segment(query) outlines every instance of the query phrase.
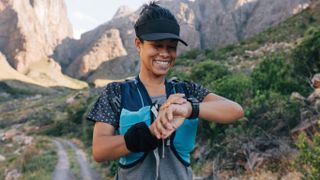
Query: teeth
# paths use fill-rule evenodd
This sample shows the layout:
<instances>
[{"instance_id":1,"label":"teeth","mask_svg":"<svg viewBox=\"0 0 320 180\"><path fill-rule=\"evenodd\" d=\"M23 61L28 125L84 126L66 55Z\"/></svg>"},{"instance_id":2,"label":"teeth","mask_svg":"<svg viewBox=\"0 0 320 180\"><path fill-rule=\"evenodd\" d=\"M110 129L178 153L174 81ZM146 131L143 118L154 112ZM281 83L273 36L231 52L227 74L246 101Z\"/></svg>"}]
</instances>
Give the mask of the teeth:
<instances>
[{"instance_id":1,"label":"teeth","mask_svg":"<svg viewBox=\"0 0 320 180\"><path fill-rule=\"evenodd\" d=\"M170 63L166 61L154 61L157 63L163 65L168 65Z\"/></svg>"}]
</instances>

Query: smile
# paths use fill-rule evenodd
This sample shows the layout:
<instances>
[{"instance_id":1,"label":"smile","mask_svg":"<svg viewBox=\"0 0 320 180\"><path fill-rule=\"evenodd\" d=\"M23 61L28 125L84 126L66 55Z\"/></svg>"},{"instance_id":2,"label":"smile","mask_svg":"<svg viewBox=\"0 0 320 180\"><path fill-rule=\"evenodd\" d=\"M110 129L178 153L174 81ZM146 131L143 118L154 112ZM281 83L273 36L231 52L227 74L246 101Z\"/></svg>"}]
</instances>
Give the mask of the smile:
<instances>
[{"instance_id":1,"label":"smile","mask_svg":"<svg viewBox=\"0 0 320 180\"><path fill-rule=\"evenodd\" d=\"M169 65L171 63L168 61L163 61L155 60L154 62L161 65Z\"/></svg>"}]
</instances>

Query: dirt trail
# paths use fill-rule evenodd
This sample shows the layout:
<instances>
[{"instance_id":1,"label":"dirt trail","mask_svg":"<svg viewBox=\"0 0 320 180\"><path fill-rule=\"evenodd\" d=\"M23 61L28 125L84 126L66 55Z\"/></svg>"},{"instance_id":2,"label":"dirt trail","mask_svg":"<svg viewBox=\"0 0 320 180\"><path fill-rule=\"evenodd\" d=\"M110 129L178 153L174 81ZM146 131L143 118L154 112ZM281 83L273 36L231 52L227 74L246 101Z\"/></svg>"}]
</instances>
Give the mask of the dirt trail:
<instances>
[{"instance_id":1,"label":"dirt trail","mask_svg":"<svg viewBox=\"0 0 320 180\"><path fill-rule=\"evenodd\" d=\"M67 153L65 149L64 150L64 145L66 145L73 150L80 168L80 176L82 180L100 180L101 178L99 174L90 167L87 161L85 153L75 145L75 144L68 140L63 140L57 139L59 140L53 140L53 141L57 147L58 153L58 158L59 158L52 180L74 180L75 176L70 172L69 167L70 165Z\"/></svg>"},{"instance_id":2,"label":"dirt trail","mask_svg":"<svg viewBox=\"0 0 320 180\"><path fill-rule=\"evenodd\" d=\"M52 180L69 180L74 179L72 175L69 170L70 165L68 159L67 153L63 146L63 145L60 141L54 140L53 141L57 148L58 159L58 163L57 164L53 175Z\"/></svg>"},{"instance_id":3,"label":"dirt trail","mask_svg":"<svg viewBox=\"0 0 320 180\"><path fill-rule=\"evenodd\" d=\"M89 165L86 159L86 155L85 154L81 149L77 148L75 144L70 141L65 141L66 143L67 144L72 148L76 155L79 166L80 164L81 174L81 178L84 180L100 180L101 178L98 174L98 173L93 170Z\"/></svg>"}]
</instances>

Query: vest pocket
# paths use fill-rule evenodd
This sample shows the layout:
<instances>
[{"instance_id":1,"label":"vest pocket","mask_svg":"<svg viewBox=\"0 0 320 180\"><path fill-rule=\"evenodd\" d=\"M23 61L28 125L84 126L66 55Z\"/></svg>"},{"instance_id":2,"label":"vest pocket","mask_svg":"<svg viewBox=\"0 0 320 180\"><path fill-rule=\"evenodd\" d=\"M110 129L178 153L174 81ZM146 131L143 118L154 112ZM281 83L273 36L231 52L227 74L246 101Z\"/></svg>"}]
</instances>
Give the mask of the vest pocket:
<instances>
[{"instance_id":1,"label":"vest pocket","mask_svg":"<svg viewBox=\"0 0 320 180\"><path fill-rule=\"evenodd\" d=\"M119 130L119 131L121 135L125 134L130 127L137 123L141 122L145 122L147 126L150 126L151 122L150 111L150 106L147 106L142 108L137 111L130 111L126 109L123 108L120 115ZM127 155L120 158L120 164L124 166L128 166L129 165L134 164L140 160L143 157L144 153L140 152L142 153L131 153Z\"/></svg>"},{"instance_id":2,"label":"vest pocket","mask_svg":"<svg viewBox=\"0 0 320 180\"><path fill-rule=\"evenodd\" d=\"M193 149L194 148L197 130L198 124L198 119L186 119L182 125L177 129L174 139L174 146L176 150L179 155L185 162L190 163L190 153Z\"/></svg>"},{"instance_id":3,"label":"vest pocket","mask_svg":"<svg viewBox=\"0 0 320 180\"><path fill-rule=\"evenodd\" d=\"M150 106L146 106L137 111L130 111L126 109L122 109L120 116L119 129L120 134L125 134L130 127L137 123L142 122L144 122L148 125L146 126L150 126L151 122L150 113Z\"/></svg>"}]
</instances>

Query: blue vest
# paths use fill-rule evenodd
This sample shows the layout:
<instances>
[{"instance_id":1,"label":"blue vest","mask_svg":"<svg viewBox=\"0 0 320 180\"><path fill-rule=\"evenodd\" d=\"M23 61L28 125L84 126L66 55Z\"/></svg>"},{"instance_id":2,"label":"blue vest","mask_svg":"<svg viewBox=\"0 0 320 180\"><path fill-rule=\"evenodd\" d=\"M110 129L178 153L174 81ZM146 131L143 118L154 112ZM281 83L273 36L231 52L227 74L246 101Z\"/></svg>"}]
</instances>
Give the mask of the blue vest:
<instances>
[{"instance_id":1,"label":"blue vest","mask_svg":"<svg viewBox=\"0 0 320 180\"><path fill-rule=\"evenodd\" d=\"M141 122L145 122L149 127L153 121L151 110L152 104L151 99L147 91L138 76L133 80L126 81L121 84L121 109L119 125L119 132L121 135L125 134L130 127L135 124ZM190 153L194 148L198 124L198 119L186 119L182 125L171 135L170 140L170 146L172 150L178 159L186 166L190 166ZM128 155L121 157L119 163L121 167L125 168L132 167L143 160L146 157L147 153L142 152L140 153L129 153ZM189 96L185 84L177 82L167 81L166 79L165 83L166 87L166 93L168 98L171 94L178 93L184 93L188 98Z\"/></svg>"}]
</instances>

